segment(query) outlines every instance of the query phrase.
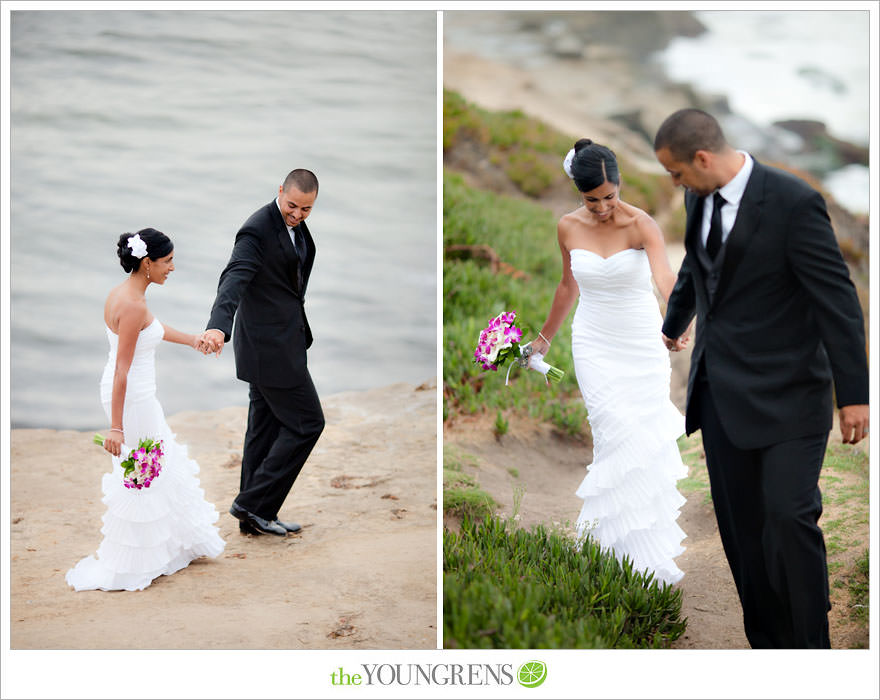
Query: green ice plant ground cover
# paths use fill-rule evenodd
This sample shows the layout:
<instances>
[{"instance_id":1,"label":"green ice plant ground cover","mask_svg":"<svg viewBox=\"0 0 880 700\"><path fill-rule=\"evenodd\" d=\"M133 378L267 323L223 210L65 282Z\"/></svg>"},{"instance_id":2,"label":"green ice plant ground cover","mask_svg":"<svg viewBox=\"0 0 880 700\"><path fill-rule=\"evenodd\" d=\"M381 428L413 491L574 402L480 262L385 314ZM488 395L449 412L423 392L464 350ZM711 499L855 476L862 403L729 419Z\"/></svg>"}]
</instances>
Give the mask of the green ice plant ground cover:
<instances>
[{"instance_id":1,"label":"green ice plant ground cover","mask_svg":"<svg viewBox=\"0 0 880 700\"><path fill-rule=\"evenodd\" d=\"M525 276L493 272L489 265L470 259L444 259L444 296L444 420L451 416L513 410L552 422L570 436L589 435L585 409L575 379L570 349L570 320L565 322L553 342L553 347L546 360L566 373L562 383L548 385L539 373L516 367L511 370L509 386L505 386L506 367L496 372L482 370L475 364L473 355L480 332L493 317L504 311L515 311L517 326L524 330L523 344L536 336L549 311L561 271L561 260L556 240L556 224L550 211L530 202L492 194L468 187L460 176L448 173L444 178L444 245L490 245L500 259Z\"/></svg>"},{"instance_id":2,"label":"green ice plant ground cover","mask_svg":"<svg viewBox=\"0 0 880 700\"><path fill-rule=\"evenodd\" d=\"M538 526L529 531L515 528L510 521L489 515L480 520L464 519L458 533L447 531L444 535L444 648L665 648L685 631L686 621L681 619L682 591L633 569L628 560L621 564L588 538L577 544L569 537Z\"/></svg>"}]
</instances>

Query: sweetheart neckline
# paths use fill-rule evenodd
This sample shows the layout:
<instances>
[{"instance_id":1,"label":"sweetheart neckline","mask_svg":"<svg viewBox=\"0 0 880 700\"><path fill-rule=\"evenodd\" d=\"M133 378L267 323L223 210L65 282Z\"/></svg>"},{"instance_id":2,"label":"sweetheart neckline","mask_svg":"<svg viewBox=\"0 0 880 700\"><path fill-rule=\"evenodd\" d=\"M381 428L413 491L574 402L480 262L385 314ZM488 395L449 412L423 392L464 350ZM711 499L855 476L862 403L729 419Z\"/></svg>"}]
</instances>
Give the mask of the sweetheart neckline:
<instances>
[{"instance_id":1,"label":"sweetheart neckline","mask_svg":"<svg viewBox=\"0 0 880 700\"><path fill-rule=\"evenodd\" d=\"M644 251L644 249L630 248L625 248L618 251L612 254L607 257L605 257L600 254L590 250L582 248L572 248L570 252L580 251L594 255L594 256L606 261L614 257L627 251L635 251L639 252Z\"/></svg>"},{"instance_id":2,"label":"sweetheart neckline","mask_svg":"<svg viewBox=\"0 0 880 700\"><path fill-rule=\"evenodd\" d=\"M149 328L158 321L158 317L154 316L153 321L145 327L139 331L138 335L143 332ZM105 322L105 327L108 332L112 335L118 337L118 333L112 331Z\"/></svg>"}]
</instances>

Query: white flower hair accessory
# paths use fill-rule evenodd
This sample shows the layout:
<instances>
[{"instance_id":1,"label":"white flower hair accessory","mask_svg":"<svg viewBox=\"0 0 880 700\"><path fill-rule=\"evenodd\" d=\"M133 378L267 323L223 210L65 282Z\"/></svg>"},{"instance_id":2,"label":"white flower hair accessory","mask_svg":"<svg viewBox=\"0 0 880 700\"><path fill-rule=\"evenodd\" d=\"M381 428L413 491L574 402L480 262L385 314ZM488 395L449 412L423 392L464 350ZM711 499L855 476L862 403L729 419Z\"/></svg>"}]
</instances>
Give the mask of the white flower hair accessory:
<instances>
[{"instance_id":1,"label":"white flower hair accessory","mask_svg":"<svg viewBox=\"0 0 880 700\"><path fill-rule=\"evenodd\" d=\"M140 237L138 233L133 236L129 238L128 245L132 255L136 258L141 259L147 255L147 245Z\"/></svg>"},{"instance_id":2,"label":"white flower hair accessory","mask_svg":"<svg viewBox=\"0 0 880 700\"><path fill-rule=\"evenodd\" d=\"M575 155L575 150L573 147L568 153L565 158L563 164L563 168L566 174L570 179L574 179L573 175L571 171L571 166L573 159Z\"/></svg>"}]
</instances>

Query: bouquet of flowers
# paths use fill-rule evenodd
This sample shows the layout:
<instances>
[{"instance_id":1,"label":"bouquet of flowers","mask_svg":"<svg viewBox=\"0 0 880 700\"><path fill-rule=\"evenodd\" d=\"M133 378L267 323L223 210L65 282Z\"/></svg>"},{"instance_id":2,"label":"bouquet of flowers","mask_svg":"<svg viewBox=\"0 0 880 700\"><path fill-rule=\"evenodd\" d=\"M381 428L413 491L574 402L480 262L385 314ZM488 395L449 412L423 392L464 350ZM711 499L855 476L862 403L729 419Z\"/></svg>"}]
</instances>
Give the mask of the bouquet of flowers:
<instances>
[{"instance_id":1,"label":"bouquet of flowers","mask_svg":"<svg viewBox=\"0 0 880 700\"><path fill-rule=\"evenodd\" d=\"M128 457L120 463L124 471L123 482L126 488L140 489L149 487L151 483L159 474L162 468L161 460L164 455L162 440L147 438L139 440L138 448L130 450L123 444L122 449L123 453L129 451ZM103 445L105 438L97 433L93 439L94 444Z\"/></svg>"},{"instance_id":2,"label":"bouquet of flowers","mask_svg":"<svg viewBox=\"0 0 880 700\"><path fill-rule=\"evenodd\" d=\"M564 375L562 371L544 362L542 354L534 352L530 344L522 346L517 343L522 337L522 330L515 325L516 312L503 312L489 321L489 325L481 331L476 349L474 353L475 361L485 370L497 371L500 366L509 361L520 366L533 369L543 374L548 382L558 383Z\"/></svg>"}]
</instances>

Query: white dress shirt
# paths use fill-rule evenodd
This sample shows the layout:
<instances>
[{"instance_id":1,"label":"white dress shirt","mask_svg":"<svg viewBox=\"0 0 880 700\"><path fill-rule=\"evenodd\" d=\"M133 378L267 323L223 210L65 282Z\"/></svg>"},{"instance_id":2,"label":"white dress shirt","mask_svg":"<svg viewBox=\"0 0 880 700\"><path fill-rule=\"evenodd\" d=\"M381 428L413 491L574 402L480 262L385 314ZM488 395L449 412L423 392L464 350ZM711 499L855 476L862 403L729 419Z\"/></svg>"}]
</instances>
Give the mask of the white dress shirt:
<instances>
[{"instance_id":1,"label":"white dress shirt","mask_svg":"<svg viewBox=\"0 0 880 700\"><path fill-rule=\"evenodd\" d=\"M721 210L722 236L722 245L727 239L736 219L740 202L752 171L754 162L751 156L743 151L737 151L745 156L745 161L737 174L724 186L717 190L726 201ZM707 241L714 204L713 193L706 196L706 205L703 209L702 218L701 238L704 245Z\"/></svg>"}]
</instances>

